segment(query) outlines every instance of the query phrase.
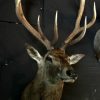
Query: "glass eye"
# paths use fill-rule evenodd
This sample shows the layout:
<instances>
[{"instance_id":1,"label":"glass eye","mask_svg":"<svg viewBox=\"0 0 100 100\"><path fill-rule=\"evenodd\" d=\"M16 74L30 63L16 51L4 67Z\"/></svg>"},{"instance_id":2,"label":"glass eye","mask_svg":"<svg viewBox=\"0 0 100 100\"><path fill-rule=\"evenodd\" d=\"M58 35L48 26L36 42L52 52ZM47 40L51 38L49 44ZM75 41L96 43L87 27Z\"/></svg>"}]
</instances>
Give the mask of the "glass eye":
<instances>
[{"instance_id":1,"label":"glass eye","mask_svg":"<svg viewBox=\"0 0 100 100\"><path fill-rule=\"evenodd\" d=\"M47 56L46 59L47 61L52 62L52 58L51 58Z\"/></svg>"}]
</instances>

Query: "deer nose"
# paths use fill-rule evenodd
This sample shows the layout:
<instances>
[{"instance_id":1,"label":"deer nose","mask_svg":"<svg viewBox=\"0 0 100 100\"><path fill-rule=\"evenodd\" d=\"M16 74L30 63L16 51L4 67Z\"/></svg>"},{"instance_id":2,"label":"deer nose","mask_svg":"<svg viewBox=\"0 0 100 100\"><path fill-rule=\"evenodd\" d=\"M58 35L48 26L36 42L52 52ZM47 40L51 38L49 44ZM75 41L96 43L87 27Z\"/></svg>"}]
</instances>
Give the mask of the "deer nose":
<instances>
[{"instance_id":1,"label":"deer nose","mask_svg":"<svg viewBox=\"0 0 100 100\"><path fill-rule=\"evenodd\" d=\"M74 79L77 79L78 75L76 74L74 70L68 70L66 73L66 74Z\"/></svg>"}]
</instances>

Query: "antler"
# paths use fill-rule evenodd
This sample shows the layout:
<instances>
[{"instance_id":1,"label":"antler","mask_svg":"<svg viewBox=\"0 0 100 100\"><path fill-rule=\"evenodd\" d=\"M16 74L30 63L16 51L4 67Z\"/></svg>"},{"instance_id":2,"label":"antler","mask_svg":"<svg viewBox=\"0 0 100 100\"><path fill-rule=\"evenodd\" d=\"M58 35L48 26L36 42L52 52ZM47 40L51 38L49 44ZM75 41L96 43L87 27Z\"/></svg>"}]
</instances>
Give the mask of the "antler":
<instances>
[{"instance_id":1,"label":"antler","mask_svg":"<svg viewBox=\"0 0 100 100\"><path fill-rule=\"evenodd\" d=\"M84 36L86 32L86 29L89 28L95 23L96 19L96 6L94 1L94 10L93 8L94 14L92 20L87 24L86 25L87 21L87 19L85 16L85 22L83 27L80 26L80 22L82 18L83 13L85 5L85 0L81 0L80 3L80 7L78 12L78 16L76 20L75 27L73 31L67 38L64 42L64 46L63 44L62 49L64 49L70 44L74 44L80 41ZM82 33L75 39L74 38L76 37L74 36L78 36L76 35L81 32L82 30ZM74 40L73 40L73 39L74 39Z\"/></svg>"},{"instance_id":2,"label":"antler","mask_svg":"<svg viewBox=\"0 0 100 100\"><path fill-rule=\"evenodd\" d=\"M52 41L52 44L55 44L57 42L58 38L58 25L57 21L58 17L58 11L56 11L55 18L54 29L54 33Z\"/></svg>"},{"instance_id":3,"label":"antler","mask_svg":"<svg viewBox=\"0 0 100 100\"><path fill-rule=\"evenodd\" d=\"M52 45L56 43L58 39L58 25L57 21L58 17L58 11L56 11L55 18L54 27L54 31L53 38L51 42ZM38 30L41 34L42 36L43 34L40 24L40 16L38 16L37 24L38 26Z\"/></svg>"},{"instance_id":4,"label":"antler","mask_svg":"<svg viewBox=\"0 0 100 100\"><path fill-rule=\"evenodd\" d=\"M39 24L39 16L38 19L38 26L39 32L33 27L32 27L25 17L23 12L22 7L21 0L16 0L15 5L16 3L16 13L19 19L25 27L29 30L32 35L36 37L39 41L43 43L48 50L52 49L54 47L52 47L50 42L46 37L45 35L44 37L44 33L43 35L41 28Z\"/></svg>"}]
</instances>

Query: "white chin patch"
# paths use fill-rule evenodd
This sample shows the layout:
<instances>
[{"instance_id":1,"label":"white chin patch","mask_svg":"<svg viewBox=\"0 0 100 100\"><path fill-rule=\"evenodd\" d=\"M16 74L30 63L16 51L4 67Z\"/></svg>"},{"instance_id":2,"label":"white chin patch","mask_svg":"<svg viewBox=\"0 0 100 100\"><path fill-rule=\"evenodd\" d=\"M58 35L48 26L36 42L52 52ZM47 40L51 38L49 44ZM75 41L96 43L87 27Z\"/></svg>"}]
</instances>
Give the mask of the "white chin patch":
<instances>
[{"instance_id":1,"label":"white chin patch","mask_svg":"<svg viewBox=\"0 0 100 100\"><path fill-rule=\"evenodd\" d=\"M71 79L63 80L64 82L69 83L73 83L77 80L77 76L75 79Z\"/></svg>"},{"instance_id":2,"label":"white chin patch","mask_svg":"<svg viewBox=\"0 0 100 100\"><path fill-rule=\"evenodd\" d=\"M69 83L74 83L76 81L73 79L69 80L63 80L64 82Z\"/></svg>"}]
</instances>

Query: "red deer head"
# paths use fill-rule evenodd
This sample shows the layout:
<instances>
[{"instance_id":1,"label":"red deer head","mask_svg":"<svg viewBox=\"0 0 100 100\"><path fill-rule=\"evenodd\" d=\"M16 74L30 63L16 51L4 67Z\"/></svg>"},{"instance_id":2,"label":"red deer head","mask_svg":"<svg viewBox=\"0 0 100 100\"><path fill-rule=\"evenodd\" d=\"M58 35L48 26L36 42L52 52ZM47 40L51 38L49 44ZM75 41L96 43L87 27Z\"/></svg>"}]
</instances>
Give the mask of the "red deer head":
<instances>
[{"instance_id":1,"label":"red deer head","mask_svg":"<svg viewBox=\"0 0 100 100\"><path fill-rule=\"evenodd\" d=\"M58 26L57 22L58 12L57 10L55 15L54 32L54 37L52 41L50 42L45 35L44 35L40 26L40 16L38 16L37 24L38 28L38 30L37 30L29 23L25 17L23 12L21 0L16 0L16 13L18 17L18 18L22 23L30 32L34 37L35 37L47 48L48 52L43 56L32 46L31 47L28 43L26 46L27 51L30 57L37 62L38 68L38 70L35 78L26 88L22 96L22 100L60 100L62 94L64 81L65 82L69 82L74 83L77 78L77 76L74 71L71 65L75 64L84 57L84 54L76 54L69 56L65 51L66 48L70 45L72 45L80 41L84 36L86 32L86 29L90 28L94 23L96 19L96 7L94 2L94 10L93 8L94 14L92 19L88 24L87 21L87 17L85 17L84 25L81 28L80 23L82 17L85 5L85 0L80 0L80 7L79 9L77 19L76 17L75 27L73 31L71 33L65 40L62 46L57 49L52 45L56 42L57 42L58 36Z\"/></svg>"}]
</instances>

